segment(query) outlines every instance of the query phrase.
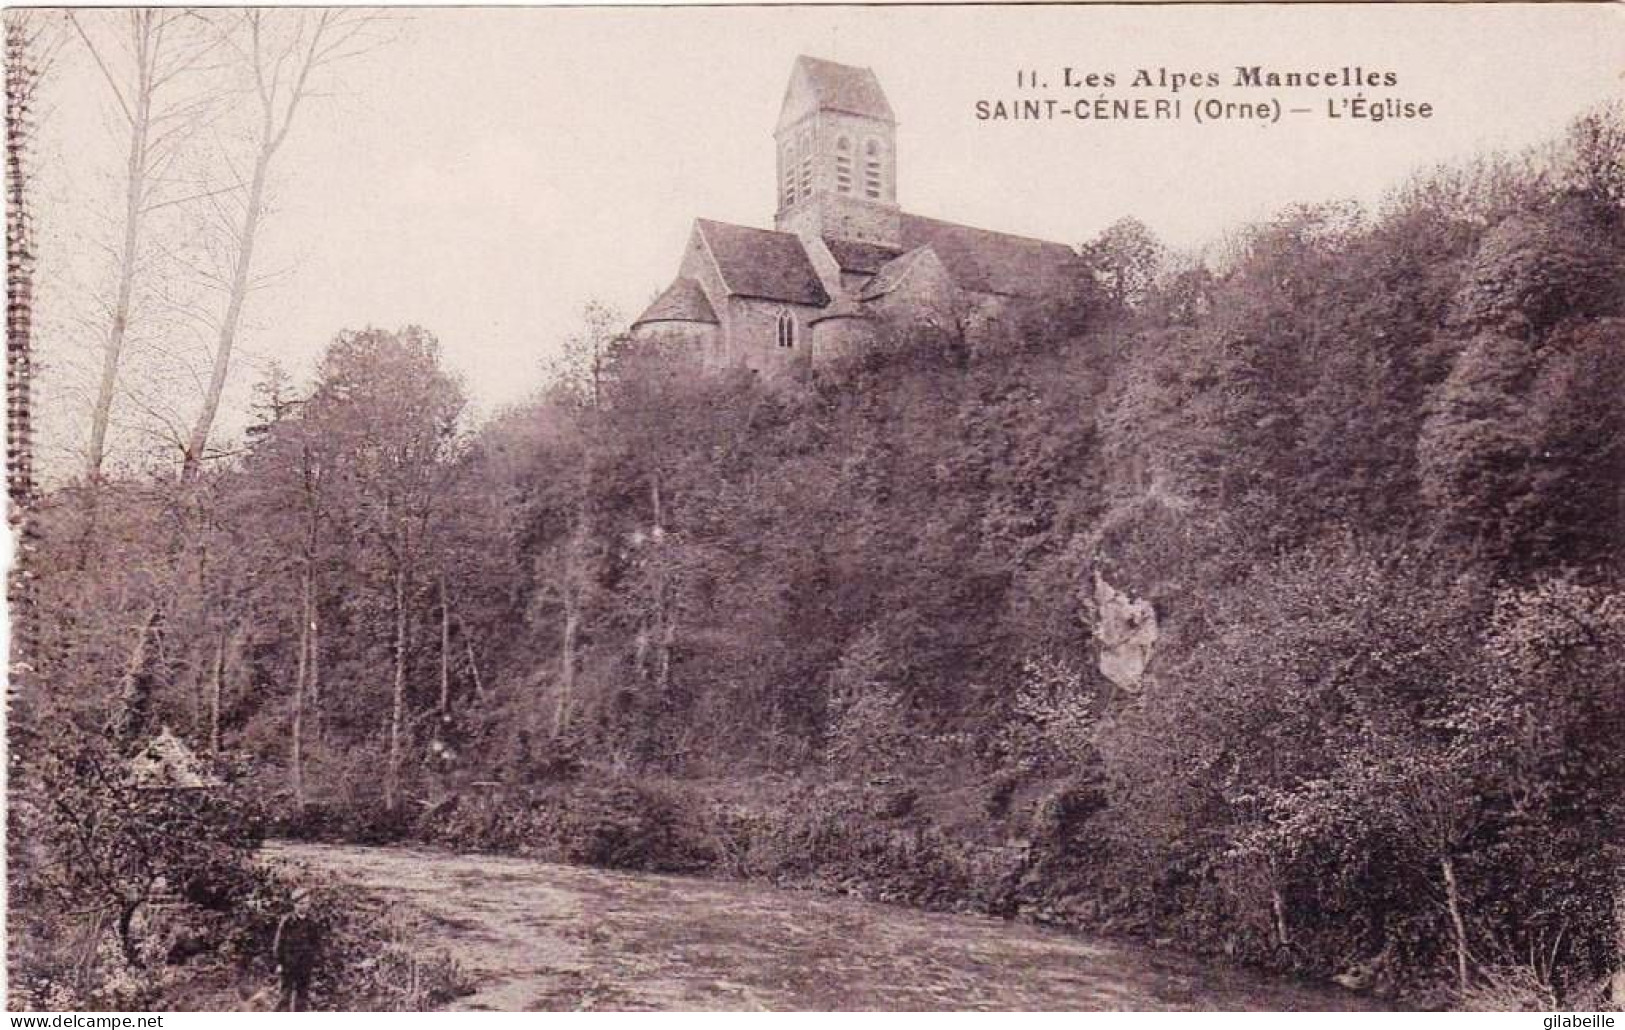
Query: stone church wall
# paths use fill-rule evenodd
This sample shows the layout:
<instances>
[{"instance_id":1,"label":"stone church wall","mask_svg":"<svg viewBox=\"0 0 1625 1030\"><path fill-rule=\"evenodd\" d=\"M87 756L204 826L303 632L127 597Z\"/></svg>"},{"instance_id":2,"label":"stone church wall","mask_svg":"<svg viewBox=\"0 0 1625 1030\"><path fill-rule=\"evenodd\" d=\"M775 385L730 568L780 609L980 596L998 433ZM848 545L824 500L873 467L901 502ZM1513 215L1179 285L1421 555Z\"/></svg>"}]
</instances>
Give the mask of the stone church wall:
<instances>
[{"instance_id":1,"label":"stone church wall","mask_svg":"<svg viewBox=\"0 0 1625 1030\"><path fill-rule=\"evenodd\" d=\"M860 354L875 341L876 325L872 320L852 318L828 318L813 324L811 334L811 359L814 364L823 364L840 358Z\"/></svg>"},{"instance_id":2,"label":"stone church wall","mask_svg":"<svg viewBox=\"0 0 1625 1030\"><path fill-rule=\"evenodd\" d=\"M635 337L641 340L658 341L684 347L693 351L706 367L714 368L726 364L720 327L714 324L671 320L658 320L642 323L635 331Z\"/></svg>"},{"instance_id":3,"label":"stone church wall","mask_svg":"<svg viewBox=\"0 0 1625 1030\"><path fill-rule=\"evenodd\" d=\"M820 308L744 297L732 297L727 300L728 312L725 321L727 332L727 351L731 363L745 365L769 377L809 358L812 338L809 323L820 312ZM778 316L783 311L790 312L796 323L795 347L779 348L776 341Z\"/></svg>"},{"instance_id":4,"label":"stone church wall","mask_svg":"<svg viewBox=\"0 0 1625 1030\"><path fill-rule=\"evenodd\" d=\"M716 312L720 315L723 309L720 303L728 294L714 263L706 252L704 241L697 227L691 234L679 270L679 276L697 279Z\"/></svg>"},{"instance_id":5,"label":"stone church wall","mask_svg":"<svg viewBox=\"0 0 1625 1030\"><path fill-rule=\"evenodd\" d=\"M798 205L781 214L777 224L780 231L793 232L805 239L813 239L821 236L857 240L896 247L901 237L900 211L895 207L854 197L826 194Z\"/></svg>"}]
</instances>

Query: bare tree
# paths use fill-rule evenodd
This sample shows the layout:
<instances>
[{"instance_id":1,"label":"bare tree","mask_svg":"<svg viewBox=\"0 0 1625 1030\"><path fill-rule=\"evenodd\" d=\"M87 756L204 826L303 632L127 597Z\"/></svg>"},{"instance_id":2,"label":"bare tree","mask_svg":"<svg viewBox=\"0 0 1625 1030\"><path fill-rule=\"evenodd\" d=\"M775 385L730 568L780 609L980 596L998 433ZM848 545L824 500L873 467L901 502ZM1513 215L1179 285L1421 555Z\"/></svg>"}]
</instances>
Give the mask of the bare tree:
<instances>
[{"instance_id":1,"label":"bare tree","mask_svg":"<svg viewBox=\"0 0 1625 1030\"><path fill-rule=\"evenodd\" d=\"M245 182L233 166L234 187L214 204L215 216L228 241L230 257L223 314L220 319L203 404L184 447L183 477L195 478L212 433L238 338L243 310L253 284L252 271L257 238L266 212L266 192L272 166L306 100L319 95L326 75L335 65L378 46L381 15L368 10L274 10L254 8L235 13L223 36L223 43L234 53L251 82L249 90L255 110L253 130L253 165ZM238 196L242 206L234 208L228 198Z\"/></svg>"},{"instance_id":2,"label":"bare tree","mask_svg":"<svg viewBox=\"0 0 1625 1030\"><path fill-rule=\"evenodd\" d=\"M107 437L135 300L147 217L154 210L190 200L166 190L170 171L196 129L219 104L219 92L193 89L199 73L209 70L216 43L212 33L194 12L180 9L141 9L120 13L123 23L113 40L104 40L87 30L78 13L68 12L68 21L97 66L127 129L123 216L114 290L102 350L101 371L92 413L85 468L89 481L100 480L107 449ZM118 53L128 54L127 60L117 60Z\"/></svg>"},{"instance_id":3,"label":"bare tree","mask_svg":"<svg viewBox=\"0 0 1625 1030\"><path fill-rule=\"evenodd\" d=\"M616 309L598 300L590 300L584 305L581 315L581 330L565 339L561 353L548 363L545 370L554 383L567 391L581 403L595 409L601 406L605 390L618 352L624 347L627 338L621 328L626 323Z\"/></svg>"}]
</instances>

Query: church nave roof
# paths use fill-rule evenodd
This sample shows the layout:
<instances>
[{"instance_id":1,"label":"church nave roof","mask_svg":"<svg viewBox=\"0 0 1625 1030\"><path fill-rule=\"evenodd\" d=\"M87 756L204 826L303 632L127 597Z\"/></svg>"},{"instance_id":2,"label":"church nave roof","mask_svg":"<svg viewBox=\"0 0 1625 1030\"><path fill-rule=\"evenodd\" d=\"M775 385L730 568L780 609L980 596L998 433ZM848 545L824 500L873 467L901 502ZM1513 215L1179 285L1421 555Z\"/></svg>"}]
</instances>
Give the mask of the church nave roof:
<instances>
[{"instance_id":1,"label":"church nave roof","mask_svg":"<svg viewBox=\"0 0 1625 1030\"><path fill-rule=\"evenodd\" d=\"M821 307L830 300L799 238L793 234L700 219L695 225L714 261L728 294Z\"/></svg>"},{"instance_id":2,"label":"church nave roof","mask_svg":"<svg viewBox=\"0 0 1625 1030\"><path fill-rule=\"evenodd\" d=\"M905 213L901 217L901 236L905 252L929 246L959 288L984 293L1035 299L1066 294L1076 284L1073 278L1081 268L1081 258L1065 244L972 227Z\"/></svg>"}]
</instances>

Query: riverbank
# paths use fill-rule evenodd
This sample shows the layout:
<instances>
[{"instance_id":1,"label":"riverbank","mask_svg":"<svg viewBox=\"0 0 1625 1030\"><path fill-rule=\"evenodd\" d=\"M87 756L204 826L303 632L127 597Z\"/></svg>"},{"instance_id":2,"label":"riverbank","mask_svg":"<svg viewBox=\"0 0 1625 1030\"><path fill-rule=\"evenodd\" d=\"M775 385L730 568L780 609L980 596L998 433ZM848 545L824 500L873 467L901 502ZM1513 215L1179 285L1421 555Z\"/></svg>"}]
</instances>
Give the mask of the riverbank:
<instances>
[{"instance_id":1,"label":"riverbank","mask_svg":"<svg viewBox=\"0 0 1625 1030\"><path fill-rule=\"evenodd\" d=\"M509 856L459 853L421 846L368 846L273 842L265 848L269 859L326 877L343 878L415 912L423 950L445 952L466 971L474 990L452 1007L495 1010L646 1009L671 1010L1335 1010L1369 1007L1365 999L1339 990L1297 984L1158 951L985 916L939 913L765 886L663 874L618 872Z\"/></svg>"}]
</instances>

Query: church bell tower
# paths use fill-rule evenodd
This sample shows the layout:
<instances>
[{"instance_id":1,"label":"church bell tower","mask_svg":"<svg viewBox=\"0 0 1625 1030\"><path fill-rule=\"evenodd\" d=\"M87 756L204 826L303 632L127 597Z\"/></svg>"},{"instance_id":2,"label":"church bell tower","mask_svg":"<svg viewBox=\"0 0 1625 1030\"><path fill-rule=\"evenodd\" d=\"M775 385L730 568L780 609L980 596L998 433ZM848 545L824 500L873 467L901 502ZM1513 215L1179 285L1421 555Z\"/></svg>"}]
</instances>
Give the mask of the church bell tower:
<instances>
[{"instance_id":1,"label":"church bell tower","mask_svg":"<svg viewBox=\"0 0 1625 1030\"><path fill-rule=\"evenodd\" d=\"M777 149L777 197L776 228L809 239L819 237L855 240L896 248L900 247L900 217L896 194L896 119L873 70L802 56L795 61L774 136Z\"/></svg>"}]
</instances>

